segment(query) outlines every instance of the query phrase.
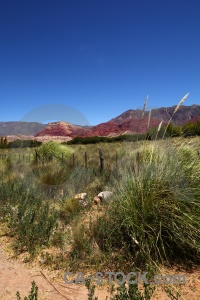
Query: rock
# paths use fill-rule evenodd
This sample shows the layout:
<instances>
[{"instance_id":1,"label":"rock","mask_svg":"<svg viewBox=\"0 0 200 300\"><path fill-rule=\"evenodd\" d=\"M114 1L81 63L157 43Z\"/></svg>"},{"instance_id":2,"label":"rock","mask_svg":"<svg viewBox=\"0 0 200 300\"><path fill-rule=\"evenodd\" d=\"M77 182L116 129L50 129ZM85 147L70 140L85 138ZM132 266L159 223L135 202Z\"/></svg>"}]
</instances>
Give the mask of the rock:
<instances>
[{"instance_id":1,"label":"rock","mask_svg":"<svg viewBox=\"0 0 200 300\"><path fill-rule=\"evenodd\" d=\"M84 200L87 194L88 193L82 193L75 195L74 199L75 197L75 199Z\"/></svg>"},{"instance_id":2,"label":"rock","mask_svg":"<svg viewBox=\"0 0 200 300\"><path fill-rule=\"evenodd\" d=\"M93 201L95 205L96 205L100 204L101 200L99 197L95 196Z\"/></svg>"},{"instance_id":3,"label":"rock","mask_svg":"<svg viewBox=\"0 0 200 300\"><path fill-rule=\"evenodd\" d=\"M113 193L109 191L102 191L104 192L100 192L98 195L98 197L102 200L107 199L111 196L112 196Z\"/></svg>"},{"instance_id":4,"label":"rock","mask_svg":"<svg viewBox=\"0 0 200 300\"><path fill-rule=\"evenodd\" d=\"M86 207L88 204L88 202L84 200L79 200L79 203L84 207Z\"/></svg>"}]
</instances>

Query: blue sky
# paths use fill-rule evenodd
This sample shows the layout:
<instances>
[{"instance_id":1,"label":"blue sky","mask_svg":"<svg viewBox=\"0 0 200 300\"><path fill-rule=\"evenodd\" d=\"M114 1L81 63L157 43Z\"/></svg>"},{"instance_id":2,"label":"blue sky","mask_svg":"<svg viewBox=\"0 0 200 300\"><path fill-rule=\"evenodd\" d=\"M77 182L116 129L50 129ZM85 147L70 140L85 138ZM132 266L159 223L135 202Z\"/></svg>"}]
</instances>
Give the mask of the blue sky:
<instances>
[{"instance_id":1,"label":"blue sky","mask_svg":"<svg viewBox=\"0 0 200 300\"><path fill-rule=\"evenodd\" d=\"M149 95L149 107L156 107L176 105L186 93L191 92L184 105L200 104L200 0L194 0L150 0L59 0L55 1L37 0L0 0L0 121L15 121L23 119L24 115L43 107L58 105L69 107L81 113L92 125L107 121L129 109L135 109L142 106L147 95ZM59 117L55 113L55 120Z\"/></svg>"}]
</instances>

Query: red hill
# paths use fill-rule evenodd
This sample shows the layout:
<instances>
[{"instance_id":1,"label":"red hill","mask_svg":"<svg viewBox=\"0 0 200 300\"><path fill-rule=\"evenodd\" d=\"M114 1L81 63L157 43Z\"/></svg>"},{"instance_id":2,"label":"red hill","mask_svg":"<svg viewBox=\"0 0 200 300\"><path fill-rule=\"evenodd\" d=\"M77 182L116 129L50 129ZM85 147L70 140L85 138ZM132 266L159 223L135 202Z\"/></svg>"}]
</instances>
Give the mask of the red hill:
<instances>
[{"instance_id":1,"label":"red hill","mask_svg":"<svg viewBox=\"0 0 200 300\"><path fill-rule=\"evenodd\" d=\"M148 118L149 112L145 112L143 119L141 110L129 110L125 112L119 116L107 122L91 127L86 128L86 127L75 125L65 122L59 122L49 123L47 127L41 131L36 135L37 137L46 136L60 136L72 138L77 137L104 136L114 136L123 134L146 133L150 128L158 126L161 121L167 123L170 119L176 107L176 106L165 108L152 109L151 114L151 118L150 123L148 128ZM176 125L182 126L184 124L190 122L195 122L200 119L200 105L193 105L191 106L181 106L178 110L173 117L172 122Z\"/></svg>"}]
</instances>

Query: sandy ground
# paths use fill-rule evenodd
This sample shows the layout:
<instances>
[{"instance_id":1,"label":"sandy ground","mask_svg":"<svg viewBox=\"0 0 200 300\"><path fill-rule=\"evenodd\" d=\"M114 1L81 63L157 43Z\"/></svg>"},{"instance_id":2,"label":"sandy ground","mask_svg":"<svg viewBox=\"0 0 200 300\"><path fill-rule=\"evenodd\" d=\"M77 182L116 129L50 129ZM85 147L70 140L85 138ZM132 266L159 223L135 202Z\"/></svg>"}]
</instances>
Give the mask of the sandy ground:
<instances>
[{"instance_id":1,"label":"sandy ground","mask_svg":"<svg viewBox=\"0 0 200 300\"><path fill-rule=\"evenodd\" d=\"M31 267L26 264L21 262L12 256L5 249L5 245L0 238L0 300L9 300L16 299L16 292L19 291L21 296L28 296L31 286L32 281L35 281L39 291L39 300L61 300L65 299L72 300L70 299L84 300L88 299L88 292L85 286L72 284L73 285L67 285L62 278L59 279L56 272L41 268L37 266ZM96 292L100 300L105 300L107 294L106 290L101 290Z\"/></svg>"},{"instance_id":2,"label":"sandy ground","mask_svg":"<svg viewBox=\"0 0 200 300\"><path fill-rule=\"evenodd\" d=\"M39 299L43 300L50 299L48 300L79 299L84 299L87 295L87 291L84 290L80 291L80 287L76 286L71 286L69 287L61 281L55 280L54 275L51 271L51 274L46 271L42 270L38 268L30 269L26 268L26 265L19 262L12 258L8 257L8 256L1 247L0 252L0 299L5 300L16 299L16 292L19 291L22 296L27 296L31 287L31 283L34 279L39 289ZM47 277L45 279L42 274ZM55 289L59 290L60 294ZM53 286L49 283L50 281L53 285ZM76 295L76 297L73 296Z\"/></svg>"},{"instance_id":3,"label":"sandy ground","mask_svg":"<svg viewBox=\"0 0 200 300\"><path fill-rule=\"evenodd\" d=\"M73 285L67 285L58 275L55 271L50 271L39 266L29 266L13 257L8 251L6 251L5 239L0 238L0 300L9 300L16 299L16 292L19 291L22 297L27 296L30 290L32 281L35 281L39 289L39 300L59 300L68 299L87 300L88 298L87 294L88 292L85 286L71 284ZM185 300L200 300L200 270L194 271L196 272L186 274L187 283L182 290L182 296L178 299ZM168 296L164 292L157 290L154 295L153 300L169 300ZM106 291L106 287L98 290L96 294L99 298L99 300L105 300L108 294ZM166 275L171 273L166 271ZM177 299L176 297L171 299Z\"/></svg>"}]
</instances>

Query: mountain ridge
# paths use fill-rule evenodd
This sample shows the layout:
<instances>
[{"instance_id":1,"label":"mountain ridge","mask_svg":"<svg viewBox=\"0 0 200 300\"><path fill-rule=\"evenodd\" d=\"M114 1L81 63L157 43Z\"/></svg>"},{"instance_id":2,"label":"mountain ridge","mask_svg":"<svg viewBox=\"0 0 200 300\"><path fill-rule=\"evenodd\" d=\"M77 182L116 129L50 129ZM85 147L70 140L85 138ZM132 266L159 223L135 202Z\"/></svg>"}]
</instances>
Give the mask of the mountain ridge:
<instances>
[{"instance_id":1,"label":"mountain ridge","mask_svg":"<svg viewBox=\"0 0 200 300\"><path fill-rule=\"evenodd\" d=\"M142 118L142 109L129 109L116 117L106 122L104 122L94 126L87 126L75 125L68 122L60 121L43 124L36 122L22 122L20 121L0 122L0 136L15 136L19 135L26 136L35 136L36 138L43 137L67 137L71 139L75 137L104 136L114 136L122 134L144 133L153 127L158 126L161 121L167 123L173 115L176 105L169 107L162 107L151 110L151 118L149 123L149 111L144 111L144 117ZM172 124L181 126L188 122L198 120L200 117L200 105L194 104L193 105L187 106L182 105L174 115L172 120Z\"/></svg>"}]
</instances>

